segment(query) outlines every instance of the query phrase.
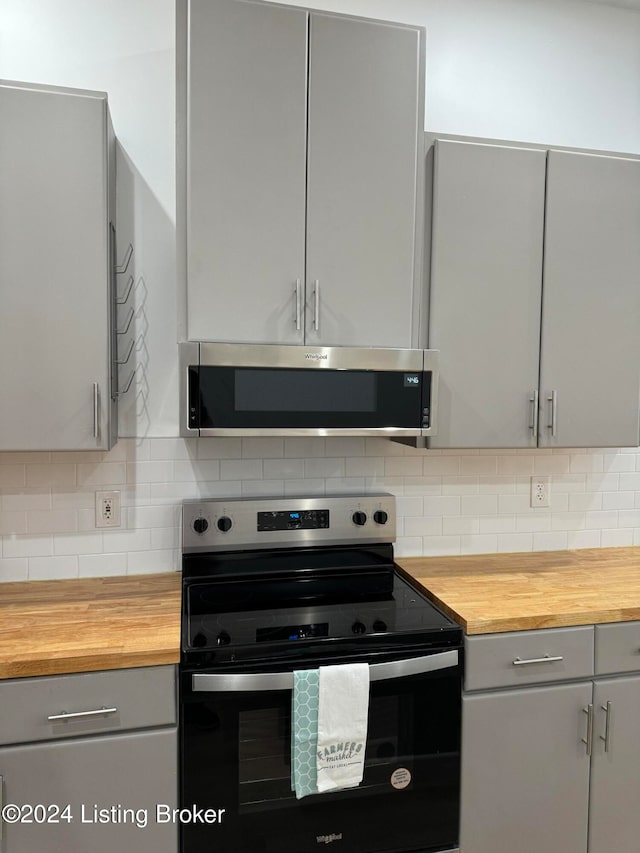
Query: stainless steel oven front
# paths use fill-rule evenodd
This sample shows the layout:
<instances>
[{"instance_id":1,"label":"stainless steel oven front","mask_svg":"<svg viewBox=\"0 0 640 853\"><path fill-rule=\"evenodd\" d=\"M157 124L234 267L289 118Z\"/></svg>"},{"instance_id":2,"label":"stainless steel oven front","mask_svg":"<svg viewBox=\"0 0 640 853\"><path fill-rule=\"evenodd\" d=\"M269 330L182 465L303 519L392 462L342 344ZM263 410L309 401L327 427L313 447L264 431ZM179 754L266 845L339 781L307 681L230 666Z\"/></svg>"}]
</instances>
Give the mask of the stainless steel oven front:
<instances>
[{"instance_id":1,"label":"stainless steel oven front","mask_svg":"<svg viewBox=\"0 0 640 853\"><path fill-rule=\"evenodd\" d=\"M357 788L296 799L292 791L290 761L292 664L229 667L222 672L184 669L182 673L182 805L216 813L216 825L199 822L182 824L182 853L310 853L326 847L345 853L397 853L451 850L457 847L458 827L461 659L459 649L432 650L417 649L339 656L340 664L355 660L370 661L370 698L368 732L363 783ZM310 658L303 661L306 668L330 661Z\"/></svg>"},{"instance_id":2,"label":"stainless steel oven front","mask_svg":"<svg viewBox=\"0 0 640 853\"><path fill-rule=\"evenodd\" d=\"M430 602L394 562L395 498L387 494L186 501L183 510L183 600L180 680L181 808L195 820L181 824L181 853L311 853L325 847L344 853L400 853L454 850L458 841L462 659L462 629ZM295 672L358 662L367 664L370 684L363 778L359 786L298 797L292 789L292 687ZM214 824L201 819L207 812L215 817Z\"/></svg>"}]
</instances>

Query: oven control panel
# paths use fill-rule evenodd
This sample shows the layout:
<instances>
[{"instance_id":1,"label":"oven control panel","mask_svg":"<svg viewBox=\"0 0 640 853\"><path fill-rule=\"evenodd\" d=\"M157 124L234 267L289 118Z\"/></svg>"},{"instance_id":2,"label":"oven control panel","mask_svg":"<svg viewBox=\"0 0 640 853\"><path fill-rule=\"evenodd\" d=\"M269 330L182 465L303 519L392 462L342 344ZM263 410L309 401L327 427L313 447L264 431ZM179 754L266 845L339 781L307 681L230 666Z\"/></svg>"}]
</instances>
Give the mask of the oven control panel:
<instances>
[{"instance_id":1,"label":"oven control panel","mask_svg":"<svg viewBox=\"0 0 640 853\"><path fill-rule=\"evenodd\" d=\"M388 494L370 494L366 495L332 495L310 498L306 497L192 500L183 503L183 551L226 551L253 548L368 543L393 543L396 536L395 496Z\"/></svg>"}]
</instances>

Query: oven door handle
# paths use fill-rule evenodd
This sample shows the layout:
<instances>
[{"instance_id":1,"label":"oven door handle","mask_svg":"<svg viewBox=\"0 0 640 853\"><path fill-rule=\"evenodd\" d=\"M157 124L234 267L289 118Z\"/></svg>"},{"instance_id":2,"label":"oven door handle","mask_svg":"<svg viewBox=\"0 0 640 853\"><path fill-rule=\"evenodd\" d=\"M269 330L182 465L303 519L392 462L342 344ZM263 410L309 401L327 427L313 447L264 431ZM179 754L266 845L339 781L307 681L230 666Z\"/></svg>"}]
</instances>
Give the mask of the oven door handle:
<instances>
[{"instance_id":1,"label":"oven door handle","mask_svg":"<svg viewBox=\"0 0 640 853\"><path fill-rule=\"evenodd\" d=\"M196 673L192 675L192 691L197 692L262 692L292 689L294 676L292 671L268 673L236 673L232 674L216 673ZM457 667L459 659L458 649L421 657L369 665L370 681L378 681L404 677Z\"/></svg>"}]
</instances>

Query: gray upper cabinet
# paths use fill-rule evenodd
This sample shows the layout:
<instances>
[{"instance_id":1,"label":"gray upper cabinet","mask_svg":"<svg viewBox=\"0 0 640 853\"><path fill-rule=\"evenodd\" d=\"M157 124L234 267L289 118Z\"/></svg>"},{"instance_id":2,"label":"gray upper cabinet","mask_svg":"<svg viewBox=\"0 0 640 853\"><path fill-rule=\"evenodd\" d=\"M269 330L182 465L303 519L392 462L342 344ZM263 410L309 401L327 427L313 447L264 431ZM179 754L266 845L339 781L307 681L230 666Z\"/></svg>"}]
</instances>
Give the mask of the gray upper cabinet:
<instances>
[{"instance_id":1,"label":"gray upper cabinet","mask_svg":"<svg viewBox=\"0 0 640 853\"><path fill-rule=\"evenodd\" d=\"M329 345L411 346L416 248L416 224L418 144L422 150L423 69L420 61L421 35L419 29L313 13L310 18L307 244L307 342Z\"/></svg>"},{"instance_id":2,"label":"gray upper cabinet","mask_svg":"<svg viewBox=\"0 0 640 853\"><path fill-rule=\"evenodd\" d=\"M541 405L546 407L541 417L540 446L638 446L640 429L640 160L618 158L552 150L548 154L540 385Z\"/></svg>"},{"instance_id":3,"label":"gray upper cabinet","mask_svg":"<svg viewBox=\"0 0 640 853\"><path fill-rule=\"evenodd\" d=\"M304 297L307 70L307 14L304 10L236 0L189 0L187 165L188 289L188 338L204 340L303 343L302 302Z\"/></svg>"},{"instance_id":4,"label":"gray upper cabinet","mask_svg":"<svg viewBox=\"0 0 640 853\"><path fill-rule=\"evenodd\" d=\"M114 146L105 94L1 81L0 86L0 313L2 330L0 337L1 450L95 450L111 447L115 425L115 406L111 392L111 336L110 332L112 251L109 219L113 209Z\"/></svg>"},{"instance_id":5,"label":"gray upper cabinet","mask_svg":"<svg viewBox=\"0 0 640 853\"><path fill-rule=\"evenodd\" d=\"M438 436L430 441L431 447L547 447L638 446L640 431L640 159L440 139L435 143L430 291L429 346L441 350Z\"/></svg>"},{"instance_id":6,"label":"gray upper cabinet","mask_svg":"<svg viewBox=\"0 0 640 853\"><path fill-rule=\"evenodd\" d=\"M546 156L544 151L440 140L435 144L429 333L429 346L440 350L438 435L429 441L431 447L517 447L536 446L532 429L532 400L538 384L545 171Z\"/></svg>"},{"instance_id":7,"label":"gray upper cabinet","mask_svg":"<svg viewBox=\"0 0 640 853\"><path fill-rule=\"evenodd\" d=\"M413 346L418 333L418 290L423 194L417 191L423 175L424 38L422 29L243 0L188 0L186 64L186 254L188 339L330 345Z\"/></svg>"}]
</instances>

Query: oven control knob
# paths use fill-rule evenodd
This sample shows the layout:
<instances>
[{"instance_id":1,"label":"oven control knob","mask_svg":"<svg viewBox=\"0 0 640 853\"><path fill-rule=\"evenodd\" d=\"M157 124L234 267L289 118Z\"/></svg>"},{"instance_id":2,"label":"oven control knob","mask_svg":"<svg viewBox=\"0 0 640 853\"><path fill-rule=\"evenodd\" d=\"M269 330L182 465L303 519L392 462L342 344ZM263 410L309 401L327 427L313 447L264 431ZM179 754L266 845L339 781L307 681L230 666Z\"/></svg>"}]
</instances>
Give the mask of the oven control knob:
<instances>
[{"instance_id":1,"label":"oven control knob","mask_svg":"<svg viewBox=\"0 0 640 853\"><path fill-rule=\"evenodd\" d=\"M366 631L366 627L361 621L355 621L352 626L352 634L364 634Z\"/></svg>"},{"instance_id":2,"label":"oven control knob","mask_svg":"<svg viewBox=\"0 0 640 853\"><path fill-rule=\"evenodd\" d=\"M194 519L193 528L195 532L201 535L205 533L209 526L207 519L202 517Z\"/></svg>"},{"instance_id":3,"label":"oven control knob","mask_svg":"<svg viewBox=\"0 0 640 853\"><path fill-rule=\"evenodd\" d=\"M221 631L217 636L216 641L218 646L222 646L229 645L231 641L231 636L225 631Z\"/></svg>"},{"instance_id":4,"label":"oven control knob","mask_svg":"<svg viewBox=\"0 0 640 853\"><path fill-rule=\"evenodd\" d=\"M218 529L222 532L226 533L230 530L232 526L232 522L230 518L226 516L223 516L218 519L217 524Z\"/></svg>"},{"instance_id":5,"label":"oven control knob","mask_svg":"<svg viewBox=\"0 0 640 853\"><path fill-rule=\"evenodd\" d=\"M352 520L355 525L362 526L366 523L367 517L365 513L361 511L355 511L352 516Z\"/></svg>"},{"instance_id":6,"label":"oven control knob","mask_svg":"<svg viewBox=\"0 0 640 853\"><path fill-rule=\"evenodd\" d=\"M382 525L386 524L388 520L388 513L382 510L378 510L374 512L373 518L376 523Z\"/></svg>"},{"instance_id":7,"label":"oven control knob","mask_svg":"<svg viewBox=\"0 0 640 853\"><path fill-rule=\"evenodd\" d=\"M373 624L373 631L377 633L382 633L387 631L387 625L382 619L376 619Z\"/></svg>"}]
</instances>

